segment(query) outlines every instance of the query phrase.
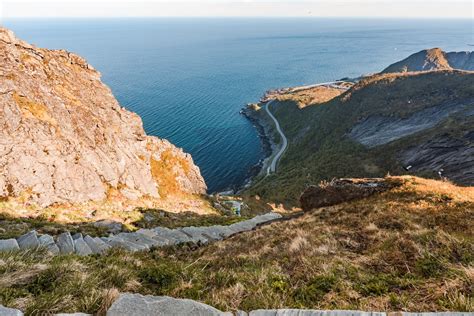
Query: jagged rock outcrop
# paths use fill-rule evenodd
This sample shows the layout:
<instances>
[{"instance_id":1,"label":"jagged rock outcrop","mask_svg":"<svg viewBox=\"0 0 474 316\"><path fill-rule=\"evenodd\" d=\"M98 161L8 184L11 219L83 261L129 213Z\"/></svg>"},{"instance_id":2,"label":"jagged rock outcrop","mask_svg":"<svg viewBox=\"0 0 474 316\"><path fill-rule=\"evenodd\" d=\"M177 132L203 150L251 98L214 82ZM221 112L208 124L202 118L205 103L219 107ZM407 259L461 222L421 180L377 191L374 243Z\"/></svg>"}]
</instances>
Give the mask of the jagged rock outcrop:
<instances>
[{"instance_id":1,"label":"jagged rock outcrop","mask_svg":"<svg viewBox=\"0 0 474 316\"><path fill-rule=\"evenodd\" d=\"M474 52L451 52L447 53L438 48L433 48L431 49L423 50L391 65L382 71L382 73L405 72L421 71L442 70L458 69L459 70L474 70Z\"/></svg>"},{"instance_id":2,"label":"jagged rock outcrop","mask_svg":"<svg viewBox=\"0 0 474 316\"><path fill-rule=\"evenodd\" d=\"M63 50L51 50L37 48L16 38L11 31L0 27L0 198L21 197L25 201L43 206L59 203L76 203L103 200L113 191L132 201L144 197L157 198L176 193L205 193L206 186L198 167L194 165L192 157L165 140L145 135L140 116L121 107L108 88L100 80L100 73L93 68L81 57Z\"/></svg>"}]
</instances>

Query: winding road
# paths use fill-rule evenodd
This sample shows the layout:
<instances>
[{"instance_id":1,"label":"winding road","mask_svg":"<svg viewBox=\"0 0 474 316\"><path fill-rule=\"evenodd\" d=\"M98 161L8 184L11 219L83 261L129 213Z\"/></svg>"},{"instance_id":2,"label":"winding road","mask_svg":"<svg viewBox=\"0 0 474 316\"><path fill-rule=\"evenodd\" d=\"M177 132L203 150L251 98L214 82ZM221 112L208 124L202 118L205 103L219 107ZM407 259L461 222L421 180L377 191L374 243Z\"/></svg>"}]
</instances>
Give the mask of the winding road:
<instances>
[{"instance_id":1,"label":"winding road","mask_svg":"<svg viewBox=\"0 0 474 316\"><path fill-rule=\"evenodd\" d=\"M288 145L288 143L287 139L282 130L279 123L272 113L270 112L269 107L274 101L274 100L271 101L265 104L265 109L269 116L271 117L275 124L277 130L281 137L282 141L282 146L275 156L273 158L270 164L267 169L267 175L271 175L270 174L275 172L277 164L286 149Z\"/></svg>"}]
</instances>

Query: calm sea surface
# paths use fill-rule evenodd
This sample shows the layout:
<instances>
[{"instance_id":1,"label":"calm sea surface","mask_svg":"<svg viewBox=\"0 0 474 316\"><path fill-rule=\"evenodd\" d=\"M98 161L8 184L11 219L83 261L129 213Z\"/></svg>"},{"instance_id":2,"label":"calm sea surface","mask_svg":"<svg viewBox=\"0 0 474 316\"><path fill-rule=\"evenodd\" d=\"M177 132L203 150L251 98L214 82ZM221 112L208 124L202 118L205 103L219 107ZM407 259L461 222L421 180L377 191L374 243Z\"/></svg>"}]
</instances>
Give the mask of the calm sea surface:
<instances>
[{"instance_id":1,"label":"calm sea surface","mask_svg":"<svg viewBox=\"0 0 474 316\"><path fill-rule=\"evenodd\" d=\"M211 192L244 182L248 169L263 157L256 131L246 119L239 115L239 111L246 103L256 101L266 89L329 81L336 79L379 71L389 64L424 48L439 47L445 50L473 50L473 20L422 20L300 19L177 19L134 19L12 20L2 21L3 25L12 29L19 37L40 47L67 49L83 56L102 73L104 82L109 85L122 105L142 116L147 133L167 139L191 153L202 171Z\"/></svg>"}]
</instances>

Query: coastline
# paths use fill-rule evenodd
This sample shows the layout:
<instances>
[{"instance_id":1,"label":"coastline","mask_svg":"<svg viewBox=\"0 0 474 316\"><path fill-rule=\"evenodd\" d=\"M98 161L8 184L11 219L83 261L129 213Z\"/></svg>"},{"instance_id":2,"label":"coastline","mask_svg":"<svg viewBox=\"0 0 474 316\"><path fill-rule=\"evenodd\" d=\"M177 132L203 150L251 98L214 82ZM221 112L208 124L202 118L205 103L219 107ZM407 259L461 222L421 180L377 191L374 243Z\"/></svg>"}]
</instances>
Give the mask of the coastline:
<instances>
[{"instance_id":1,"label":"coastline","mask_svg":"<svg viewBox=\"0 0 474 316\"><path fill-rule=\"evenodd\" d=\"M278 149L278 145L272 137L272 127L261 115L260 109L264 109L261 102L258 103L249 104L239 112L250 121L256 129L260 140L264 155L254 166L249 169L246 179L242 185L236 189L236 194L247 188L252 184L254 179L262 174L262 171L266 170L266 168L271 158ZM261 107L257 111L255 107Z\"/></svg>"},{"instance_id":2,"label":"coastline","mask_svg":"<svg viewBox=\"0 0 474 316\"><path fill-rule=\"evenodd\" d=\"M249 104L240 110L240 114L244 116L253 126L257 131L257 135L260 139L263 156L259 161L247 170L245 178L241 183L234 184L220 192L220 193L231 194L238 194L250 187L254 179L261 175L262 171L266 169L269 159L277 149L277 145L270 136L271 134L271 128L260 115L259 111L252 109L252 106L261 106L262 103L257 103Z\"/></svg>"},{"instance_id":3,"label":"coastline","mask_svg":"<svg viewBox=\"0 0 474 316\"><path fill-rule=\"evenodd\" d=\"M324 86L344 90L348 89L361 78L343 78L338 80L327 82L301 86L282 88L266 91L265 93L257 103L249 103L239 112L250 121L256 129L261 142L261 145L265 156L255 165L249 169L245 180L242 185L236 186L235 193L241 192L252 185L254 179L262 175L267 168L272 158L280 149L281 144L276 141L274 133L275 128L272 122L266 119L267 115L263 109L265 105L273 100L277 100L279 95L290 94L312 89L320 86Z\"/></svg>"}]
</instances>

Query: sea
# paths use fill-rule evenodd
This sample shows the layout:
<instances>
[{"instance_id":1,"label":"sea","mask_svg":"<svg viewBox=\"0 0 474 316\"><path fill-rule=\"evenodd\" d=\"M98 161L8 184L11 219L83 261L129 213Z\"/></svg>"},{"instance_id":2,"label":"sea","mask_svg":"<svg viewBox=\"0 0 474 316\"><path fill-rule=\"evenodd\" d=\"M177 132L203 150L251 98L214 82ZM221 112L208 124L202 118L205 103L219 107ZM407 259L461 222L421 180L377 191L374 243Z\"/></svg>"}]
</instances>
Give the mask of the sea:
<instances>
[{"instance_id":1,"label":"sea","mask_svg":"<svg viewBox=\"0 0 474 316\"><path fill-rule=\"evenodd\" d=\"M11 29L21 38L40 47L69 50L85 57L90 64L102 73L102 80L110 87L122 106L139 114L142 118L146 132L169 140L192 155L207 183L210 192L224 190L242 185L249 175L249 171L264 155L256 129L239 111L248 103L257 101L267 89L318 83L380 71L388 65L422 49L439 47L447 51L474 50L473 20L428 19L416 20L398 19L272 18L105 18L101 19L18 19L0 20L1 24Z\"/></svg>"}]
</instances>

